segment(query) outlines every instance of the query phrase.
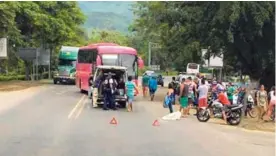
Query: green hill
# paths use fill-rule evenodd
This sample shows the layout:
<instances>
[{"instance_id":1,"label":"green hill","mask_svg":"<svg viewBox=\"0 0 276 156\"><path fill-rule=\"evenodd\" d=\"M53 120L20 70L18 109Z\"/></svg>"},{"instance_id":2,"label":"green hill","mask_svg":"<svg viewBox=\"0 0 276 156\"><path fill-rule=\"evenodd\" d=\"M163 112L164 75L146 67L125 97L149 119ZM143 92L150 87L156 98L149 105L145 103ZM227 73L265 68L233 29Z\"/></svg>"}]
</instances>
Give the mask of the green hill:
<instances>
[{"instance_id":1,"label":"green hill","mask_svg":"<svg viewBox=\"0 0 276 156\"><path fill-rule=\"evenodd\" d=\"M120 2L111 1L107 2L91 2L81 1L79 2L78 2L80 7L83 12L87 17L84 27L90 30L93 28L104 29L108 29L115 30L126 33L128 31L128 27L131 23L133 20L133 14L131 10L131 5L135 3L130 1Z\"/></svg>"}]
</instances>

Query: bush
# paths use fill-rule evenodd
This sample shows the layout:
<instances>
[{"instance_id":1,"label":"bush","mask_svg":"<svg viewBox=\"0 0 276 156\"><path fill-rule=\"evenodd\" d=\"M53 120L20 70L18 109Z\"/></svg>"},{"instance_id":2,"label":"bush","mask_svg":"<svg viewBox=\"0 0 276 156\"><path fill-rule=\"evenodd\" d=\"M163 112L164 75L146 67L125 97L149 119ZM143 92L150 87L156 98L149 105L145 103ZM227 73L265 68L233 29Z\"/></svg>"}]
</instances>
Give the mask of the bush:
<instances>
[{"instance_id":1,"label":"bush","mask_svg":"<svg viewBox=\"0 0 276 156\"><path fill-rule=\"evenodd\" d=\"M19 80L25 80L25 75L0 75L0 81L4 81Z\"/></svg>"},{"instance_id":2,"label":"bush","mask_svg":"<svg viewBox=\"0 0 276 156\"><path fill-rule=\"evenodd\" d=\"M143 69L139 69L138 75L141 76L142 76L143 73L148 70L152 70L148 67L146 65ZM174 76L178 75L178 72L176 71L169 71L168 74L170 76ZM166 71L155 71L156 73L160 73L164 76L168 76L167 75Z\"/></svg>"},{"instance_id":3,"label":"bush","mask_svg":"<svg viewBox=\"0 0 276 156\"><path fill-rule=\"evenodd\" d=\"M168 76L177 76L178 74L178 72L176 71L169 71L168 74ZM162 72L163 77L164 76L167 76L167 73L166 72Z\"/></svg>"}]
</instances>

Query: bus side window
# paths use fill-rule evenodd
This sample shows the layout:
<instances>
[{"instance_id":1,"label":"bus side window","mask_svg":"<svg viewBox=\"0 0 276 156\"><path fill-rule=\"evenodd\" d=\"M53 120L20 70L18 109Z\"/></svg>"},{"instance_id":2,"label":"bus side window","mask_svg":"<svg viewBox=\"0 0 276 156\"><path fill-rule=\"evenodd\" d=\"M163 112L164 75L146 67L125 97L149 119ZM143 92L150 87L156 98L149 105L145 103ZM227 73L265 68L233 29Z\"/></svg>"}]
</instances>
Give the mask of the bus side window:
<instances>
[{"instance_id":1,"label":"bus side window","mask_svg":"<svg viewBox=\"0 0 276 156\"><path fill-rule=\"evenodd\" d=\"M78 55L78 62L81 63L91 63L96 62L97 56L97 50L95 49L87 49L83 50L79 50Z\"/></svg>"}]
</instances>

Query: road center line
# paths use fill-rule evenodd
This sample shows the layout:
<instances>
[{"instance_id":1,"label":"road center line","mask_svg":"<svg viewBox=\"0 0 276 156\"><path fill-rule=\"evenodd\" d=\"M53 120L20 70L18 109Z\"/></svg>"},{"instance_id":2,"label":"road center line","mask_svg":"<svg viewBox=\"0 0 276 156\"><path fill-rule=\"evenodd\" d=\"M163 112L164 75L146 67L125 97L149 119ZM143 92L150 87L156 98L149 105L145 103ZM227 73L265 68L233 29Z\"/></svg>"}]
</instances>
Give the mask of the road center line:
<instances>
[{"instance_id":1,"label":"road center line","mask_svg":"<svg viewBox=\"0 0 276 156\"><path fill-rule=\"evenodd\" d=\"M79 101L77 103L74 108L73 108L68 116L68 119L72 118L71 117L78 108L80 104L81 104L85 97L85 95L83 95Z\"/></svg>"},{"instance_id":2,"label":"road center line","mask_svg":"<svg viewBox=\"0 0 276 156\"><path fill-rule=\"evenodd\" d=\"M83 103L82 101L82 104L79 109L77 113L77 114L74 119L76 120L79 116L83 110L88 100L87 97L84 101Z\"/></svg>"}]
</instances>

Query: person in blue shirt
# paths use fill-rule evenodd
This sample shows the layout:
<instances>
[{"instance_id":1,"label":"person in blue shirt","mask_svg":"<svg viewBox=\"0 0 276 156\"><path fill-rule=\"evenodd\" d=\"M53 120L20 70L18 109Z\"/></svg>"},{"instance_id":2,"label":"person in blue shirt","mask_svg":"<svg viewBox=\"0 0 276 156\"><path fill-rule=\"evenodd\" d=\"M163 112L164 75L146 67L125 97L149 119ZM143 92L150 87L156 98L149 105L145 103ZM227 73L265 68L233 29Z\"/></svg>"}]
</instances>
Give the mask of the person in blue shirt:
<instances>
[{"instance_id":1,"label":"person in blue shirt","mask_svg":"<svg viewBox=\"0 0 276 156\"><path fill-rule=\"evenodd\" d=\"M151 100L152 102L154 100L154 96L157 89L157 77L156 76L152 76L149 81L149 89Z\"/></svg>"},{"instance_id":2,"label":"person in blue shirt","mask_svg":"<svg viewBox=\"0 0 276 156\"><path fill-rule=\"evenodd\" d=\"M138 89L134 82L132 82L132 76L128 76L128 80L125 84L126 89L127 101L128 99L127 103L128 101L127 108L128 112L133 111L132 103L133 103L134 96L134 92L135 90L138 91Z\"/></svg>"}]
</instances>

